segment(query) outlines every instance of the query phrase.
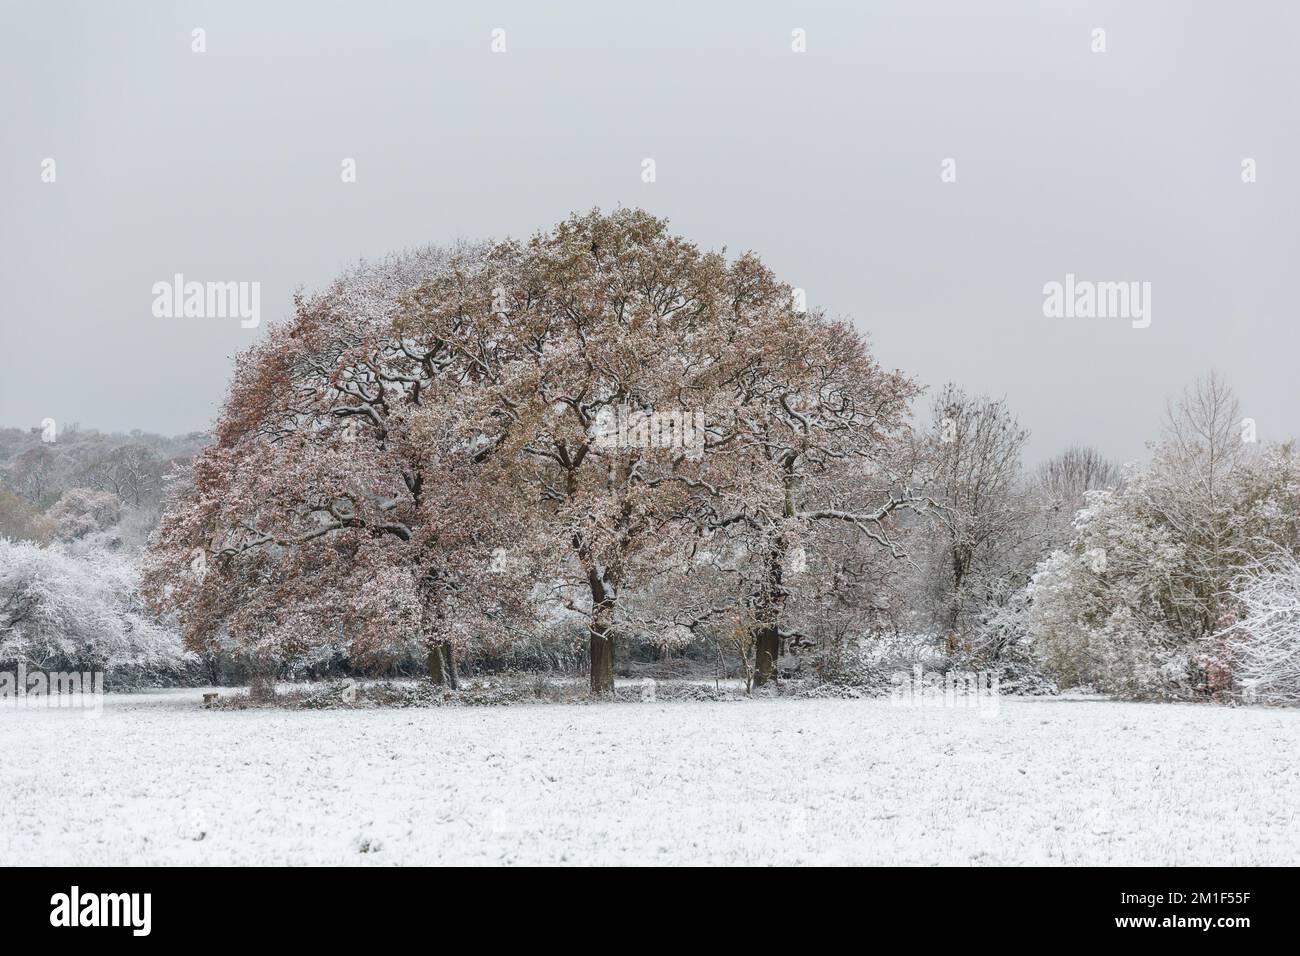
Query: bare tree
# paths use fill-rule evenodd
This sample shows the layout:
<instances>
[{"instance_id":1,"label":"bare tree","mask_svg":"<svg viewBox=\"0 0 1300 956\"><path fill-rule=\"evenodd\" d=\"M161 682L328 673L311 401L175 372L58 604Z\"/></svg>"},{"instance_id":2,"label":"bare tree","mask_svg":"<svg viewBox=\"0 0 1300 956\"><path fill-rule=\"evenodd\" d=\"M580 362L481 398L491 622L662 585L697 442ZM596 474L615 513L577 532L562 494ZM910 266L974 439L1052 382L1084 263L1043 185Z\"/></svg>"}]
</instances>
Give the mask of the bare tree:
<instances>
[{"instance_id":1,"label":"bare tree","mask_svg":"<svg viewBox=\"0 0 1300 956\"><path fill-rule=\"evenodd\" d=\"M939 599L942 605L941 618L949 650L955 650L958 636L980 604L980 584L999 571L1011 550L1023 543L1032 509L1021 480L1021 453L1028 435L1003 401L969 394L949 383L934 400L933 493L940 506L935 512L940 535Z\"/></svg>"},{"instance_id":2,"label":"bare tree","mask_svg":"<svg viewBox=\"0 0 1300 956\"><path fill-rule=\"evenodd\" d=\"M1233 479L1248 458L1248 445L1242 441L1240 408L1235 395L1218 372L1212 371L1192 384L1178 401L1167 404L1162 441L1154 455L1153 472L1160 479L1149 485L1148 505L1168 525L1189 556L1193 573L1183 584L1195 613L1181 624L1203 637L1222 627L1226 600L1240 555L1233 554L1235 515Z\"/></svg>"},{"instance_id":3,"label":"bare tree","mask_svg":"<svg viewBox=\"0 0 1300 956\"><path fill-rule=\"evenodd\" d=\"M1102 455L1097 449L1089 446L1074 445L1040 465L1036 476L1039 485L1053 506L1064 512L1070 512L1083 504L1086 491L1117 487L1121 479L1121 469Z\"/></svg>"}]
</instances>

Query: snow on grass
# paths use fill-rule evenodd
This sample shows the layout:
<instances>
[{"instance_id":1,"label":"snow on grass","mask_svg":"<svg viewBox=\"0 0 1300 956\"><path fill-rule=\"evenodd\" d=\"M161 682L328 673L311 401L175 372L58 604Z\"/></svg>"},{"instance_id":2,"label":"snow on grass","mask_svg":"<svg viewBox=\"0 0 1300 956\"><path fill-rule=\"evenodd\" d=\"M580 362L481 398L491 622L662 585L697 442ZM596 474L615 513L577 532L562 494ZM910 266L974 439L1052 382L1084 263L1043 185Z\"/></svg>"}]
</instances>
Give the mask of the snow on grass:
<instances>
[{"instance_id":1,"label":"snow on grass","mask_svg":"<svg viewBox=\"0 0 1300 956\"><path fill-rule=\"evenodd\" d=\"M200 709L198 690L108 696L100 720L72 711L0 710L0 861L11 864L770 864L1294 864L1300 861L1300 712L1060 699L1005 699L994 718L959 709L902 707L885 700L795 700L304 711Z\"/></svg>"}]
</instances>

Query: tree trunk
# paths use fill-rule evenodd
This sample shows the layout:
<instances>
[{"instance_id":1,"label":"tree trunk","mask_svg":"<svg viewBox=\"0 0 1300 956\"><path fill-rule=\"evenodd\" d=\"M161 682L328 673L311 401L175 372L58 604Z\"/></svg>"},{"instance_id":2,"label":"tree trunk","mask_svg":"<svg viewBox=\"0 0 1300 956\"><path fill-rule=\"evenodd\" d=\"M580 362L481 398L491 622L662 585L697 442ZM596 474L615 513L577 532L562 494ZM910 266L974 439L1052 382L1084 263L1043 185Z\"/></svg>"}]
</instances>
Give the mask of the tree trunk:
<instances>
[{"instance_id":1,"label":"tree trunk","mask_svg":"<svg viewBox=\"0 0 1300 956\"><path fill-rule=\"evenodd\" d=\"M594 611L590 630L591 692L594 696L612 693L614 688L614 642L611 625L612 607L603 604Z\"/></svg>"},{"instance_id":2,"label":"tree trunk","mask_svg":"<svg viewBox=\"0 0 1300 956\"><path fill-rule=\"evenodd\" d=\"M277 675L277 669L272 665L264 661L256 661L252 666L250 677L250 686L249 695L252 700L259 702L271 701L275 696L275 679Z\"/></svg>"},{"instance_id":3,"label":"tree trunk","mask_svg":"<svg viewBox=\"0 0 1300 956\"><path fill-rule=\"evenodd\" d=\"M589 632L589 644L591 669L590 688L593 695L611 694L614 689L614 616L617 595L616 586L607 581L593 566L588 568L587 575L592 597L592 611Z\"/></svg>"},{"instance_id":4,"label":"tree trunk","mask_svg":"<svg viewBox=\"0 0 1300 956\"><path fill-rule=\"evenodd\" d=\"M953 633L957 632L961 614L962 602L960 590L968 569L970 560L959 548L954 548L953 556L954 589L953 587L952 603L948 617L948 630Z\"/></svg>"},{"instance_id":5,"label":"tree trunk","mask_svg":"<svg viewBox=\"0 0 1300 956\"><path fill-rule=\"evenodd\" d=\"M445 686L453 690L457 689L458 684L452 648L449 642L437 642L429 646L426 658L426 665L431 682L435 685Z\"/></svg>"},{"instance_id":6,"label":"tree trunk","mask_svg":"<svg viewBox=\"0 0 1300 956\"><path fill-rule=\"evenodd\" d=\"M783 581L786 544L785 538L779 535L774 538L767 559L766 578L756 609L754 637L755 657L755 669L753 683L755 687L763 686L776 677L777 660L780 654L780 618L785 602L785 591Z\"/></svg>"},{"instance_id":7,"label":"tree trunk","mask_svg":"<svg viewBox=\"0 0 1300 956\"><path fill-rule=\"evenodd\" d=\"M757 632L755 640L755 658L754 687L763 686L775 677L777 662L780 652L780 639L778 630L774 627L762 627Z\"/></svg>"}]
</instances>

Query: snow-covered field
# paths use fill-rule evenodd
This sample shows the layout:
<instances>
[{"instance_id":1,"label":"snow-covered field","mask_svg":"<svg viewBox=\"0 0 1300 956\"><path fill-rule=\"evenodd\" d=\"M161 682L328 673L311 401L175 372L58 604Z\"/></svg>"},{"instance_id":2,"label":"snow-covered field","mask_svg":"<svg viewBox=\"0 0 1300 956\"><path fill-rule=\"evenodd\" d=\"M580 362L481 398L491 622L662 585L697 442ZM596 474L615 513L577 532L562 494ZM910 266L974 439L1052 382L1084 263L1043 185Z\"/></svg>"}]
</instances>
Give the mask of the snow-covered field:
<instances>
[{"instance_id":1,"label":"snow-covered field","mask_svg":"<svg viewBox=\"0 0 1300 956\"><path fill-rule=\"evenodd\" d=\"M888 700L765 700L346 711L202 710L197 690L109 696L100 720L70 711L0 710L0 861L12 864L550 864L792 864L1294 864L1300 861L1300 713L1187 705L1143 705L1079 699L1006 699L995 717L964 710L901 707Z\"/></svg>"}]
</instances>

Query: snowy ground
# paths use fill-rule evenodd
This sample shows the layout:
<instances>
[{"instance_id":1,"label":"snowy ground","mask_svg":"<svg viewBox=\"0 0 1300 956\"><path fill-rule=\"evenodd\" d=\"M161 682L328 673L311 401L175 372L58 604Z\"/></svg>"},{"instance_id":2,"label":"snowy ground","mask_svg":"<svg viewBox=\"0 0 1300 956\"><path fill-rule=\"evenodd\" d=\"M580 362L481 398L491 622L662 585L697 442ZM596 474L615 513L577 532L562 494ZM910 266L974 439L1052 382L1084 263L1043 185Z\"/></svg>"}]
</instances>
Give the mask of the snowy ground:
<instances>
[{"instance_id":1,"label":"snowy ground","mask_svg":"<svg viewBox=\"0 0 1300 956\"><path fill-rule=\"evenodd\" d=\"M197 690L109 696L100 720L70 711L0 710L0 861L12 864L430 864L900 863L905 864L1300 864L1300 712L1060 699L1004 700L996 717L958 709L901 707L888 700L768 700L349 711L201 710Z\"/></svg>"}]
</instances>

